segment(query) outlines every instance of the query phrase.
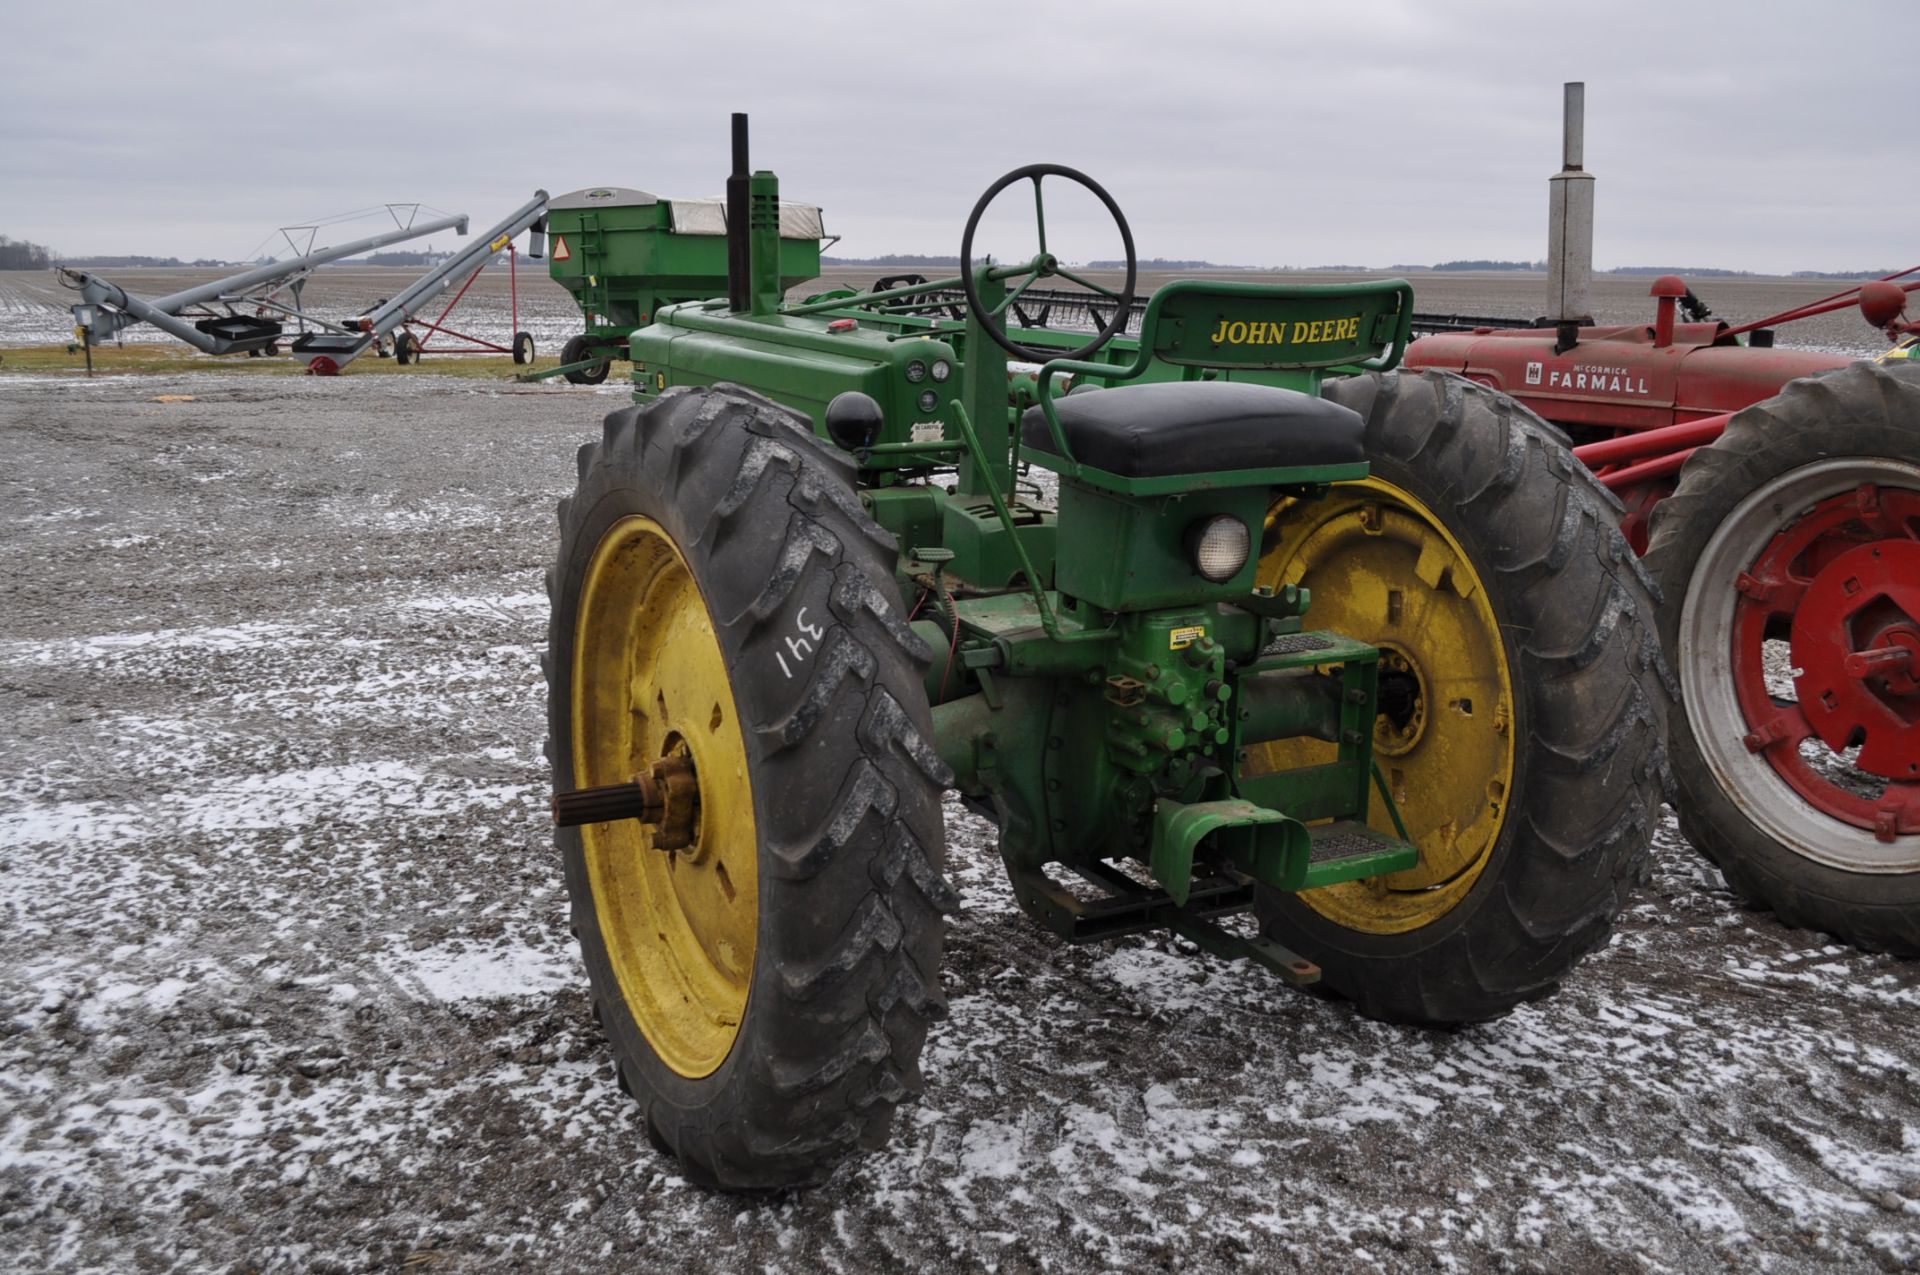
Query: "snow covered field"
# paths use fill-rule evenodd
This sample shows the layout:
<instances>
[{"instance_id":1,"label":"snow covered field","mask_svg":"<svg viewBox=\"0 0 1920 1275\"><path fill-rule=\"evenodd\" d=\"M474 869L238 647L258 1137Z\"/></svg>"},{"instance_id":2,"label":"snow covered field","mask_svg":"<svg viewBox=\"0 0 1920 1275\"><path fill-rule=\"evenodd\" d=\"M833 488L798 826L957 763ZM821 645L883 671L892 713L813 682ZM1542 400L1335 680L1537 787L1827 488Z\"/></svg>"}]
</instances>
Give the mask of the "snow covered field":
<instances>
[{"instance_id":1,"label":"snow covered field","mask_svg":"<svg viewBox=\"0 0 1920 1275\"><path fill-rule=\"evenodd\" d=\"M1454 1034L1389 1028L1163 937L1069 950L1018 916L982 823L950 813L950 871L964 898L945 961L952 1013L930 1038L927 1100L903 1111L892 1146L808 1194L756 1201L691 1188L649 1146L591 1019L547 827L540 668L553 500L572 485L573 452L623 394L418 377L277 381L210 375L172 380L0 378L0 1204L0 1271L1462 1270L1853 1271L1920 1267L1920 964L1855 953L1741 907L1670 827L1615 941L1551 1000Z\"/></svg>"}]
</instances>

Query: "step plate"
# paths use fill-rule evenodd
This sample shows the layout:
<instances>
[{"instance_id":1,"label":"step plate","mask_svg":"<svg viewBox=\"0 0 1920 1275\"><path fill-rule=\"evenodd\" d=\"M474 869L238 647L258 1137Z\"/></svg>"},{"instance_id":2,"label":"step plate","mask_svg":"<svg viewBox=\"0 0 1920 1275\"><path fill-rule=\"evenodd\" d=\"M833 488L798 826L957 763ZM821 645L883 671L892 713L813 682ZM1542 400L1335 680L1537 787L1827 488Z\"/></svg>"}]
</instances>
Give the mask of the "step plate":
<instances>
[{"instance_id":1,"label":"step plate","mask_svg":"<svg viewBox=\"0 0 1920 1275\"><path fill-rule=\"evenodd\" d=\"M1418 865L1419 855L1414 846L1354 821L1341 821L1330 824L1310 827L1311 846L1306 877L1301 889L1309 889L1341 882L1405 871Z\"/></svg>"}]
</instances>

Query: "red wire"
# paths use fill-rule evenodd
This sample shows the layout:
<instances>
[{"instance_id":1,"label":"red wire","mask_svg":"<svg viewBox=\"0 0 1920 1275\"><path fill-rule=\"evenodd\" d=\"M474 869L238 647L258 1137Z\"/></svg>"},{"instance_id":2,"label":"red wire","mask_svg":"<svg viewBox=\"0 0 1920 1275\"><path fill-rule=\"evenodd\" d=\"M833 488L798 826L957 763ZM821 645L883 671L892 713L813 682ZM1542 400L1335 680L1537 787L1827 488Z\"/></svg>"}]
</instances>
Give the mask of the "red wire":
<instances>
[{"instance_id":1,"label":"red wire","mask_svg":"<svg viewBox=\"0 0 1920 1275\"><path fill-rule=\"evenodd\" d=\"M957 618L953 626L953 634L948 657L943 674L939 698L942 703L945 699L945 694L957 649L959 633Z\"/></svg>"},{"instance_id":2,"label":"red wire","mask_svg":"<svg viewBox=\"0 0 1920 1275\"><path fill-rule=\"evenodd\" d=\"M951 593L944 588L936 575L934 579L934 586L940 589L940 594L946 603L946 609L952 628L949 652L939 689L938 702L944 702L946 690L957 651L958 641L960 632L957 608Z\"/></svg>"}]
</instances>

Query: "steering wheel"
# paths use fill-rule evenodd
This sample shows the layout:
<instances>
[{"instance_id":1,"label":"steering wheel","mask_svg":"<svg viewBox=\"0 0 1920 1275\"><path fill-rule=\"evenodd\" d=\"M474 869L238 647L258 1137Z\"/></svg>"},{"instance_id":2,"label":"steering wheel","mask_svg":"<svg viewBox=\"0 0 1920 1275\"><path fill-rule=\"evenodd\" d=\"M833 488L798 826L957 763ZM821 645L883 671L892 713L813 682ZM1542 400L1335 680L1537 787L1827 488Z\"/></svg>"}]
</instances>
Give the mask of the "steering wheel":
<instances>
[{"instance_id":1,"label":"steering wheel","mask_svg":"<svg viewBox=\"0 0 1920 1275\"><path fill-rule=\"evenodd\" d=\"M1002 176L981 195L965 224L960 251L962 279L969 306L993 341L1016 358L1042 363L1058 358L1079 360L1088 358L1124 329L1131 315L1137 275L1137 261L1129 225L1112 196L1096 182L1076 170L1056 164L1041 163L1024 166ZM1116 292L1066 269L1047 249L1041 180L1046 176L1059 176L1086 188L1105 205L1120 233L1125 252L1126 276L1122 291ZM1114 315L1085 346L1066 352L1046 347L1025 346L1007 334L1005 315L1035 281L1053 276L1064 278L1114 303ZM1032 183L1040 253L1024 264L991 268L992 276L999 279L1023 278L996 306L988 307L979 295L972 256L974 235L981 219L993 200L1010 186L1029 179Z\"/></svg>"}]
</instances>

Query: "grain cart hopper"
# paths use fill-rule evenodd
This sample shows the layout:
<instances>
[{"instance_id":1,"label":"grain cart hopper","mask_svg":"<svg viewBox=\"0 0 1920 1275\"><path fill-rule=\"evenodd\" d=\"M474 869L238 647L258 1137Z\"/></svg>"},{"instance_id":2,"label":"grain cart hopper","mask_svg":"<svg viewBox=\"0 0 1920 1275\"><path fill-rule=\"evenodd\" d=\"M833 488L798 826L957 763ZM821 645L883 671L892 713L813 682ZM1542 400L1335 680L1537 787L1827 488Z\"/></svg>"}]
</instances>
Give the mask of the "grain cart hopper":
<instances>
[{"instance_id":1,"label":"grain cart hopper","mask_svg":"<svg viewBox=\"0 0 1920 1275\"><path fill-rule=\"evenodd\" d=\"M558 374L579 385L604 382L612 359L625 359L627 334L647 324L661 305L725 295L727 286L728 247L725 203L716 199L664 199L630 188L594 187L559 196L548 206L551 236L550 275L576 298L585 318L585 332L568 340L561 353L561 367L528 379ZM784 203L779 205L782 288L791 288L818 276L823 224L819 207Z\"/></svg>"},{"instance_id":2,"label":"grain cart hopper","mask_svg":"<svg viewBox=\"0 0 1920 1275\"><path fill-rule=\"evenodd\" d=\"M1376 1019L1431 1025L1489 1019L1548 992L1605 938L1640 870L1658 813L1668 693L1648 585L1601 489L1552 430L1496 392L1446 374L1397 372L1412 305L1404 282L1307 288L1183 281L1153 294L1133 339L1118 336L1137 277L1131 230L1108 192L1072 169L1033 164L991 184L962 231L958 278L786 305L776 178L745 171L744 117L736 117L736 171L728 186L735 264L725 298L660 306L629 338L636 398L579 451L577 490L562 502L546 669L558 845L598 1016L652 1138L700 1182L750 1189L813 1181L848 1153L883 1143L896 1105L922 1087L917 1058L942 996L944 789L993 822L1016 900L1032 918L1070 943L1168 927L1214 954L1248 958L1295 984L1322 983ZM1377 572L1333 593L1273 579L1275 546L1328 511L1378 546ZM1105 208L1126 258L1125 283L1106 288L1048 251L1047 199L1079 188ZM1114 316L1097 332L1030 331L1008 320L1022 292L1051 278L1088 285ZM976 258L975 229L1001 194L1034 211L1037 251L1002 263ZM1410 540L1396 493L1444 516ZM1057 509L1034 500L1029 465L1057 476ZM1443 640L1445 668L1410 657L1413 636ZM966 298L959 318L916 299L957 288ZM1009 357L1039 369L1010 379Z\"/></svg>"},{"instance_id":3,"label":"grain cart hopper","mask_svg":"<svg viewBox=\"0 0 1920 1275\"><path fill-rule=\"evenodd\" d=\"M1595 326L1590 313L1592 175L1585 171L1581 129L1583 85L1569 84L1563 169L1554 179L1548 312L1536 325L1470 322L1413 343L1407 365L1446 369L1504 391L1568 432L1576 454L1625 505L1624 528L1662 588L1661 632L1684 693L1671 744L1680 827L1741 893L1795 924L1814 926L1871 949L1920 956L1920 367L1907 358L1916 328L1905 314L1920 266L1739 325L1715 319L1678 276L1654 280L1652 323ZM1854 306L1896 345L1878 362L1774 345L1778 327ZM1324 593L1370 567L1362 555L1303 547L1287 577ZM1430 521L1428 511L1402 506L1411 525ZM1420 657L1443 665L1454 658L1428 649Z\"/></svg>"}]
</instances>

